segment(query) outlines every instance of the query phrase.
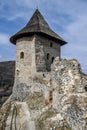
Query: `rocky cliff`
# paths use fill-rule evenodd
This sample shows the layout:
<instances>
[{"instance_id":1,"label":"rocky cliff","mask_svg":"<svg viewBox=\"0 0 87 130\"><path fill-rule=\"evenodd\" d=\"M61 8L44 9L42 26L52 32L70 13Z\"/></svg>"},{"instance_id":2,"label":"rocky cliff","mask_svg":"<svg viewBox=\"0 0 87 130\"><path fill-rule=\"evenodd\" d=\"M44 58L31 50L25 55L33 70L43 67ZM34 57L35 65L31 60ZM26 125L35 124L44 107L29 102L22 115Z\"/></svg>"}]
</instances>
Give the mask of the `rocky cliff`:
<instances>
[{"instance_id":1,"label":"rocky cliff","mask_svg":"<svg viewBox=\"0 0 87 130\"><path fill-rule=\"evenodd\" d=\"M14 80L15 66L15 61L8 61L6 62L0 62L0 106L4 103L11 94L13 86Z\"/></svg>"},{"instance_id":2,"label":"rocky cliff","mask_svg":"<svg viewBox=\"0 0 87 130\"><path fill-rule=\"evenodd\" d=\"M74 59L70 60L60 59L57 57L54 61L54 62L51 66L51 72L47 73L45 72L41 73L37 73L33 78L34 79L30 79L30 84L28 87L26 84L20 83L16 85L16 83L15 83L12 95L8 101L3 105L0 111L0 130L87 130L87 76L82 74L80 64Z\"/></svg>"}]
</instances>

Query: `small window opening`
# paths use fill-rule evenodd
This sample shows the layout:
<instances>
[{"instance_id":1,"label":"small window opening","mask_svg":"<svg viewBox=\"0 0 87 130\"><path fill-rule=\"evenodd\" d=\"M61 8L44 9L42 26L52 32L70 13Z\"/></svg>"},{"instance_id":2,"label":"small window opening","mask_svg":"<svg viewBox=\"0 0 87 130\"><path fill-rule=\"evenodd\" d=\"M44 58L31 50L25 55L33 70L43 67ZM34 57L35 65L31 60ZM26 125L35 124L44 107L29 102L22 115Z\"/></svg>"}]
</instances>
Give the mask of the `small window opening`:
<instances>
[{"instance_id":1,"label":"small window opening","mask_svg":"<svg viewBox=\"0 0 87 130\"><path fill-rule=\"evenodd\" d=\"M47 58L49 61L50 57L50 54L48 52L47 54Z\"/></svg>"},{"instance_id":2,"label":"small window opening","mask_svg":"<svg viewBox=\"0 0 87 130\"><path fill-rule=\"evenodd\" d=\"M52 57L52 64L54 60L54 57Z\"/></svg>"},{"instance_id":3,"label":"small window opening","mask_svg":"<svg viewBox=\"0 0 87 130\"><path fill-rule=\"evenodd\" d=\"M53 91L50 91L49 96L49 101L52 102L53 98Z\"/></svg>"},{"instance_id":4,"label":"small window opening","mask_svg":"<svg viewBox=\"0 0 87 130\"><path fill-rule=\"evenodd\" d=\"M21 52L20 55L20 59L24 59L24 52Z\"/></svg>"},{"instance_id":5,"label":"small window opening","mask_svg":"<svg viewBox=\"0 0 87 130\"><path fill-rule=\"evenodd\" d=\"M17 68L16 72L17 70L17 75L19 75L19 70Z\"/></svg>"},{"instance_id":6,"label":"small window opening","mask_svg":"<svg viewBox=\"0 0 87 130\"><path fill-rule=\"evenodd\" d=\"M44 79L45 78L45 74L43 74Z\"/></svg>"},{"instance_id":7,"label":"small window opening","mask_svg":"<svg viewBox=\"0 0 87 130\"><path fill-rule=\"evenodd\" d=\"M84 88L87 93L87 84Z\"/></svg>"},{"instance_id":8,"label":"small window opening","mask_svg":"<svg viewBox=\"0 0 87 130\"><path fill-rule=\"evenodd\" d=\"M53 47L53 43L51 41L50 46L51 47Z\"/></svg>"}]
</instances>

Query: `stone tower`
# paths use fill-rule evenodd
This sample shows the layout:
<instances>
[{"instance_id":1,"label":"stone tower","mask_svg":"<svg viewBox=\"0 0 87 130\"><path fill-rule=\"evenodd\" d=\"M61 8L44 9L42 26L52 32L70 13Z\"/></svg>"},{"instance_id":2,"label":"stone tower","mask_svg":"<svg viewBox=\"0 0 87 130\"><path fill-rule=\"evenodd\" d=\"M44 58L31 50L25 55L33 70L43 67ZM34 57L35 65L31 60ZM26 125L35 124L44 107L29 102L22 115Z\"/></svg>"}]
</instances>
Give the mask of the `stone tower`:
<instances>
[{"instance_id":1,"label":"stone tower","mask_svg":"<svg viewBox=\"0 0 87 130\"><path fill-rule=\"evenodd\" d=\"M17 79L21 82L26 83L28 83L29 79L33 77L35 73L41 72L45 72L50 71L50 67L55 57L59 56L60 58L60 50L62 45L66 44L66 43L61 37L51 30L49 26L37 8L35 12L33 15L30 20L24 28L20 30L20 31L11 37L10 40L12 43L16 45L16 64L15 75L15 79Z\"/></svg>"}]
</instances>

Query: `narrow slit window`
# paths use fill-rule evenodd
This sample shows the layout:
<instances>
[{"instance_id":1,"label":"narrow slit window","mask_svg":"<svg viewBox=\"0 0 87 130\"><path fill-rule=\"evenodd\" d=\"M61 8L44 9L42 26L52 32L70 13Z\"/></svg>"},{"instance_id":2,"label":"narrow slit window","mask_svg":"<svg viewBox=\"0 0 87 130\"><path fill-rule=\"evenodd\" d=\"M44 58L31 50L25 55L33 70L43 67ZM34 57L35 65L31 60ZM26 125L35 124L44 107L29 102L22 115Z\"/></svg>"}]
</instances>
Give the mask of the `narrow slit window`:
<instances>
[{"instance_id":1,"label":"narrow slit window","mask_svg":"<svg viewBox=\"0 0 87 130\"><path fill-rule=\"evenodd\" d=\"M51 47L53 47L53 43L51 41L50 46Z\"/></svg>"},{"instance_id":2,"label":"narrow slit window","mask_svg":"<svg viewBox=\"0 0 87 130\"><path fill-rule=\"evenodd\" d=\"M54 60L54 57L52 57L52 64Z\"/></svg>"},{"instance_id":3,"label":"narrow slit window","mask_svg":"<svg viewBox=\"0 0 87 130\"><path fill-rule=\"evenodd\" d=\"M20 59L24 59L24 52L21 52L20 55Z\"/></svg>"},{"instance_id":4,"label":"narrow slit window","mask_svg":"<svg viewBox=\"0 0 87 130\"><path fill-rule=\"evenodd\" d=\"M87 92L87 85L84 87L86 92Z\"/></svg>"},{"instance_id":5,"label":"narrow slit window","mask_svg":"<svg viewBox=\"0 0 87 130\"><path fill-rule=\"evenodd\" d=\"M50 58L50 54L48 52L47 54L47 60L51 59Z\"/></svg>"}]
</instances>

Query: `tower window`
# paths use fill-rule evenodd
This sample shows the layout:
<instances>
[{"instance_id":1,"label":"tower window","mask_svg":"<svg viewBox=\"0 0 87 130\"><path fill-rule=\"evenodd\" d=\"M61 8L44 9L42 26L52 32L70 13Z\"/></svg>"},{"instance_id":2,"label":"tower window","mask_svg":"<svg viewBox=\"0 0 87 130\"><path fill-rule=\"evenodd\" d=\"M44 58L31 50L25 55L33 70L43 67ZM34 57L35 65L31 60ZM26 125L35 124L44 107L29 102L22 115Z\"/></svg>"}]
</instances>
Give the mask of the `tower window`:
<instances>
[{"instance_id":1,"label":"tower window","mask_svg":"<svg viewBox=\"0 0 87 130\"><path fill-rule=\"evenodd\" d=\"M87 84L84 88L87 93Z\"/></svg>"},{"instance_id":2,"label":"tower window","mask_svg":"<svg viewBox=\"0 0 87 130\"><path fill-rule=\"evenodd\" d=\"M21 52L20 55L20 59L24 59L24 52Z\"/></svg>"},{"instance_id":3,"label":"tower window","mask_svg":"<svg viewBox=\"0 0 87 130\"><path fill-rule=\"evenodd\" d=\"M17 70L17 75L19 75L19 70L17 68L16 72Z\"/></svg>"},{"instance_id":4,"label":"tower window","mask_svg":"<svg viewBox=\"0 0 87 130\"><path fill-rule=\"evenodd\" d=\"M50 54L48 52L47 54L47 60L51 59L50 58Z\"/></svg>"},{"instance_id":5,"label":"tower window","mask_svg":"<svg viewBox=\"0 0 87 130\"><path fill-rule=\"evenodd\" d=\"M52 64L54 60L54 57L52 57Z\"/></svg>"},{"instance_id":6,"label":"tower window","mask_svg":"<svg viewBox=\"0 0 87 130\"><path fill-rule=\"evenodd\" d=\"M51 47L53 47L53 43L51 41L50 46Z\"/></svg>"}]
</instances>

